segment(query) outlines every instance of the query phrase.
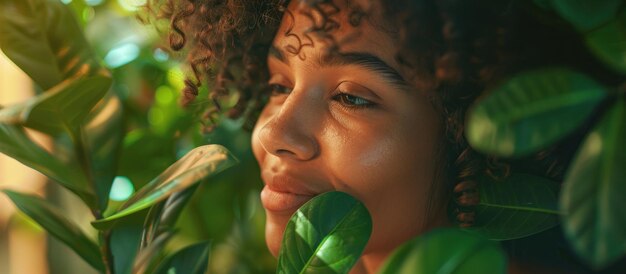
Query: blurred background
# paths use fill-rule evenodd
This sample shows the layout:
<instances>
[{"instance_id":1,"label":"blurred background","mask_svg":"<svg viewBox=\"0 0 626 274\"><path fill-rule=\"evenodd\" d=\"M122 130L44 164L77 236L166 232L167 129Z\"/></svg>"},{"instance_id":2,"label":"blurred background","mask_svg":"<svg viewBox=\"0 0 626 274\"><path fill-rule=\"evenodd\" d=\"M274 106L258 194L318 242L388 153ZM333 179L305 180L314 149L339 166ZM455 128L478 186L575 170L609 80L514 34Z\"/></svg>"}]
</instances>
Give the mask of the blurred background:
<instances>
[{"instance_id":1,"label":"blurred background","mask_svg":"<svg viewBox=\"0 0 626 274\"><path fill-rule=\"evenodd\" d=\"M207 102L203 98L205 89L189 109L182 109L178 103L184 77L178 57L168 50L154 27L142 25L136 18L137 6L144 4L146 0L61 0L71 7L83 28L92 47L113 75L114 81L112 89L121 99L126 132L116 178L110 196L112 202L121 204L135 191L160 173L177 159L196 146L212 143L223 144L241 161L238 165L204 182L186 207L177 224L178 234L167 248L172 250L203 240L211 240L210 273L274 273L275 260L267 251L264 241L264 215L259 198L261 185L258 168L249 146L250 133L242 129L242 122L225 120L210 134L203 133L203 122L198 118ZM65 273L98 273L70 250L46 234L38 225L19 212L4 195L0 195L0 273L14 274ZM0 153L0 187L40 195L60 206L69 218L79 224L84 224L83 230L95 238L97 233L88 224L92 217L87 208L74 196L55 184L49 183L45 177ZM0 105L4 106L23 101L41 91L4 54L0 54ZM121 229L113 236L128 239L126 248L131 250L136 246L141 226L130 225ZM45 147L53 144L33 131L33 138ZM141 216L137 216L137 222L141 222Z\"/></svg>"}]
</instances>

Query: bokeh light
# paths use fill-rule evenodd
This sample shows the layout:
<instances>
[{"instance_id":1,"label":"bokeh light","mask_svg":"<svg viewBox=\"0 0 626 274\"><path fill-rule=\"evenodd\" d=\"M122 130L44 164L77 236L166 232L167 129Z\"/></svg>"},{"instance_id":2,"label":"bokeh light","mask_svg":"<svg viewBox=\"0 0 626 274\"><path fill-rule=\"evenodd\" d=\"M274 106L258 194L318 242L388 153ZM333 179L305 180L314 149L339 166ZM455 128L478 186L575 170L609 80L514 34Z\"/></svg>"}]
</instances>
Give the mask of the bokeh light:
<instances>
[{"instance_id":1,"label":"bokeh light","mask_svg":"<svg viewBox=\"0 0 626 274\"><path fill-rule=\"evenodd\" d=\"M124 43L117 46L111 49L106 55L104 59L105 63L111 68L116 68L126 64L134 60L139 56L140 50L138 46L134 43L130 42L131 43Z\"/></svg>"},{"instance_id":2,"label":"bokeh light","mask_svg":"<svg viewBox=\"0 0 626 274\"><path fill-rule=\"evenodd\" d=\"M110 193L109 198L114 201L124 201L128 199L134 192L134 187L130 179L124 176L117 176L114 180Z\"/></svg>"},{"instance_id":3,"label":"bokeh light","mask_svg":"<svg viewBox=\"0 0 626 274\"><path fill-rule=\"evenodd\" d=\"M117 0L120 6L126 10L131 11L136 11L138 8L146 3L146 0Z\"/></svg>"}]
</instances>

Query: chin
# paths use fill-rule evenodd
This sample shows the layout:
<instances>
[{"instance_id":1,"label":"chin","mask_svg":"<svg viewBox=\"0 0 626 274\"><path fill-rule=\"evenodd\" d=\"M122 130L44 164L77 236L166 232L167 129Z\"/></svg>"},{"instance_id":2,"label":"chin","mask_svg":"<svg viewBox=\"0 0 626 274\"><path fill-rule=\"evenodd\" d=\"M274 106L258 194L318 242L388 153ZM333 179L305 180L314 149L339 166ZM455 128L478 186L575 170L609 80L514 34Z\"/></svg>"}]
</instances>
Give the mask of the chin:
<instances>
[{"instance_id":1,"label":"chin","mask_svg":"<svg viewBox=\"0 0 626 274\"><path fill-rule=\"evenodd\" d=\"M266 210L266 215L265 238L267 247L270 252L274 257L278 257L280 249L285 228L288 221L290 217L274 216Z\"/></svg>"}]
</instances>

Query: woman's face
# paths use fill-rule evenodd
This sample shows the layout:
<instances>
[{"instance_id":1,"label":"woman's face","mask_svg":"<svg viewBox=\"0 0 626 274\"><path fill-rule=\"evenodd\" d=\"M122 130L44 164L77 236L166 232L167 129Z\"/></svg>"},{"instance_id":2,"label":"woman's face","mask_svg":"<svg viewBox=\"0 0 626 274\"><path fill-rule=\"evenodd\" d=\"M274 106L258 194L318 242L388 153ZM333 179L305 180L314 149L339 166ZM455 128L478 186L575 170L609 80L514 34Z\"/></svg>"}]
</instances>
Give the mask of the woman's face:
<instances>
[{"instance_id":1,"label":"woman's face","mask_svg":"<svg viewBox=\"0 0 626 274\"><path fill-rule=\"evenodd\" d=\"M253 132L252 144L265 186L261 194L261 199L267 215L266 232L267 245L274 255L278 254L284 229L291 215L304 203L319 193L338 190L351 194L364 203L373 218L373 232L364 255L385 255L401 243L424 231L426 207L438 160L436 151L441 137L438 115L424 94L407 86L395 58L396 47L389 31L375 23L378 19L374 13L355 28L348 23L346 8L338 3L341 12L333 17L341 26L332 33L336 41L343 41L339 49L342 54L326 55L329 44L306 32L314 23L298 9L299 3L292 1L281 23L268 58L269 71L273 94L262 112ZM292 53L294 49L301 48L297 54Z\"/></svg>"}]
</instances>

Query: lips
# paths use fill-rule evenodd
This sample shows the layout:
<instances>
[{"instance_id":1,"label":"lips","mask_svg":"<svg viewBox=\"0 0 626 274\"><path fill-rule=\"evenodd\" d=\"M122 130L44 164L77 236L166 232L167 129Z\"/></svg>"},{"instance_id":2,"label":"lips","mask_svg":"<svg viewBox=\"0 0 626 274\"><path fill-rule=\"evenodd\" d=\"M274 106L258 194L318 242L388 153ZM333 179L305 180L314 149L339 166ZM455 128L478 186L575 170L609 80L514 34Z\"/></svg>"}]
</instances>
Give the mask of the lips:
<instances>
[{"instance_id":1,"label":"lips","mask_svg":"<svg viewBox=\"0 0 626 274\"><path fill-rule=\"evenodd\" d=\"M284 214L291 214L301 206L309 200L315 196L311 195L303 195L285 192L281 192L273 190L268 186L266 185L261 192L261 200L263 205L266 209L275 213Z\"/></svg>"},{"instance_id":2,"label":"lips","mask_svg":"<svg viewBox=\"0 0 626 274\"><path fill-rule=\"evenodd\" d=\"M291 177L275 175L267 178L269 176L262 176L266 184L261 193L261 201L265 209L274 213L279 214L290 215L294 212L301 206L317 194L304 188L303 183Z\"/></svg>"}]
</instances>

